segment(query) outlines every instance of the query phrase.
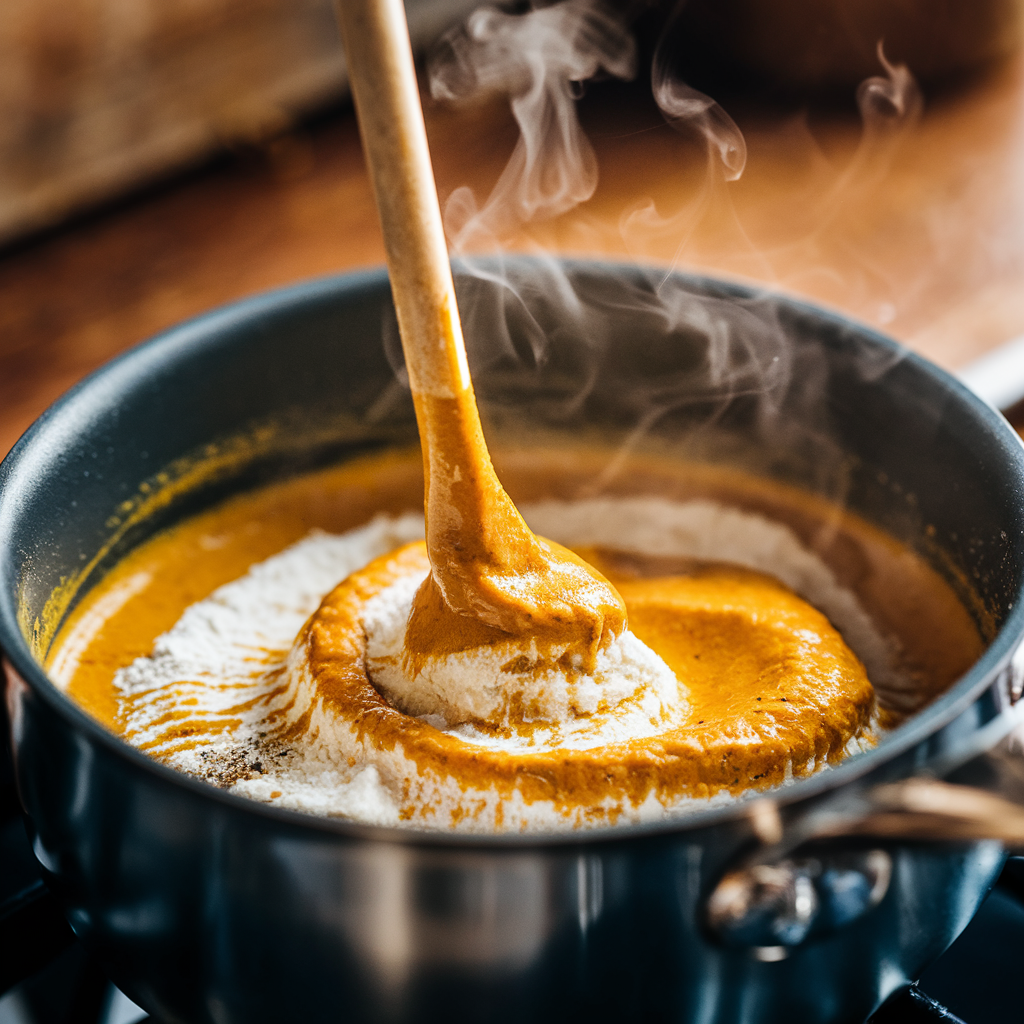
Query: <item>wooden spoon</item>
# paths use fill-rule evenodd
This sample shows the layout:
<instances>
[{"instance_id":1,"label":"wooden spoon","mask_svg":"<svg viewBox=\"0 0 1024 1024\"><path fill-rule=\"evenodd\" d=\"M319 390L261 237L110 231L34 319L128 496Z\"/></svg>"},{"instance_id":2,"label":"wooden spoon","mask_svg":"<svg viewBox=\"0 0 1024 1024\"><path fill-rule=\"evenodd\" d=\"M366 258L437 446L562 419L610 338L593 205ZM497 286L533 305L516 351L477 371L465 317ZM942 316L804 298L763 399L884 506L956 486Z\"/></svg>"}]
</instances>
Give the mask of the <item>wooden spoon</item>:
<instances>
[{"instance_id":1,"label":"wooden spoon","mask_svg":"<svg viewBox=\"0 0 1024 1024\"><path fill-rule=\"evenodd\" d=\"M467 361L422 114L402 0L339 0L337 7L361 134L383 229L387 262L424 455L427 546L432 571L416 598L406 639L407 654L413 659L462 650L510 633L546 643L576 664L591 664L598 649L625 628L625 607L616 591L599 573L566 549L533 535L497 479L484 440Z\"/></svg>"}]
</instances>

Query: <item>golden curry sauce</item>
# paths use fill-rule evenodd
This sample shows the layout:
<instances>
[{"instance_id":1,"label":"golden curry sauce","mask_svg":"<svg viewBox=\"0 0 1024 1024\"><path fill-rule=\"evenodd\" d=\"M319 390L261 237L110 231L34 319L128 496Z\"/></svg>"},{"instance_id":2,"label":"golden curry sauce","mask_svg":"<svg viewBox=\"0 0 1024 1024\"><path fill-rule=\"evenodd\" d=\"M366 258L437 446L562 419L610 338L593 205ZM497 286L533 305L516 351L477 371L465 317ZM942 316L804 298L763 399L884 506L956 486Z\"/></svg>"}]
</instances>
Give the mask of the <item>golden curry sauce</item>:
<instances>
[{"instance_id":1,"label":"golden curry sauce","mask_svg":"<svg viewBox=\"0 0 1024 1024\"><path fill-rule=\"evenodd\" d=\"M401 576L429 568L423 544L416 543L377 560L352 575L328 596L307 626L306 642L319 696L339 720L347 721L376 749L400 744L421 773L457 778L466 788L508 795L517 789L526 802L542 800L601 813L611 803L640 804L652 794L664 804L683 796L706 797L723 790L735 792L783 783L788 769L798 775L840 757L848 741L866 728L874 708L873 691L862 666L825 617L777 582L760 574L727 567L699 567L687 576L617 579L635 633L666 660L689 691L690 703L685 719L654 737L624 741L597 748L509 752L478 747L397 710L379 694L366 673L359 614L367 599ZM801 634L813 634L814 645L800 644Z\"/></svg>"},{"instance_id":2,"label":"golden curry sauce","mask_svg":"<svg viewBox=\"0 0 1024 1024\"><path fill-rule=\"evenodd\" d=\"M650 791L698 796L776 785L790 764L795 775L840 757L848 739L866 727L875 701L863 668L824 616L770 577L733 567L633 556L610 550L582 550L577 554L618 588L632 630L664 659L690 691L686 718L656 738L617 744L595 751L543 751L525 757L471 747L395 709L376 691L359 662L359 645L338 644L342 635L359 636L352 594L374 592L405 561L428 567L423 545L412 545L356 573L329 595L306 629L312 665L319 666L322 689L345 717L379 744L401 744L419 769L457 775L468 786L520 791L525 800L555 797L588 805L613 795L638 802ZM82 602L58 636L47 665L77 701L116 732L125 728L112 678L117 670L150 651L155 637L172 626L188 606L316 527L340 534L376 514L414 509L421 501L422 475L415 454L378 456L279 484L232 499L157 536L126 557ZM978 627L949 584L919 557L862 521L808 495L730 471L636 458L608 493L662 495L682 501L704 497L759 511L792 529L860 600L882 632L898 638L902 677L911 684L894 690L878 689L879 706L890 722L924 704L966 670L984 648ZM585 489L608 457L602 452L535 450L506 455L501 473L516 501L574 497ZM813 658L793 642L802 630L822 639Z\"/></svg>"}]
</instances>

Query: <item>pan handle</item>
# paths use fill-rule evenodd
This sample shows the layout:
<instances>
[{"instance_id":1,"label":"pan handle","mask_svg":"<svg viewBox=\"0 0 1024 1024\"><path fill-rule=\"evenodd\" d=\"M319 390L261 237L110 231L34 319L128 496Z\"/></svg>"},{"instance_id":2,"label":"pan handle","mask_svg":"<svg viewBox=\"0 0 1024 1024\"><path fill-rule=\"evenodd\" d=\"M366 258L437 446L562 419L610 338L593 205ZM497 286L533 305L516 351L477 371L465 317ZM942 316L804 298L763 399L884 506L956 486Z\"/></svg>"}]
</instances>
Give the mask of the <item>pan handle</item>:
<instances>
[{"instance_id":1,"label":"pan handle","mask_svg":"<svg viewBox=\"0 0 1024 1024\"><path fill-rule=\"evenodd\" d=\"M1024 851L1024 807L988 790L922 777L915 777L896 783L882 785L869 792L873 808L862 817L820 832L815 838L821 839L857 836L908 841L967 842L996 840L1014 852Z\"/></svg>"},{"instance_id":2,"label":"pan handle","mask_svg":"<svg viewBox=\"0 0 1024 1024\"><path fill-rule=\"evenodd\" d=\"M957 843L996 840L1011 849L1024 850L1024 807L993 793L974 787L917 777L869 790L870 809L860 816L836 818L830 827L819 828L815 833L760 847L721 877L708 896L704 911L708 928L724 945L747 948L757 960L769 961L784 959L793 947L851 924L879 904L887 893L893 872L893 858L887 847L894 841Z\"/></svg>"},{"instance_id":3,"label":"pan handle","mask_svg":"<svg viewBox=\"0 0 1024 1024\"><path fill-rule=\"evenodd\" d=\"M857 837L916 842L961 842L998 841L1014 853L1024 854L1024 722L991 747L950 771L943 771L940 764L932 766L932 774L922 774L861 789L853 788L817 809L784 824L781 812L773 800L763 799L750 804L749 818L761 845L745 863L770 863L809 842ZM1012 710L1019 722L1024 701Z\"/></svg>"},{"instance_id":4,"label":"pan handle","mask_svg":"<svg viewBox=\"0 0 1024 1024\"><path fill-rule=\"evenodd\" d=\"M1024 749L1019 734L1012 733L993 748L961 766L946 778L918 776L861 789L851 787L812 811L784 822L779 806L767 797L750 803L748 814L754 832L761 842L717 881L706 902L706 923L713 934L726 945L745 947L761 960L784 959L791 947L854 922L880 903L888 889L894 863L888 848L894 842L974 843L995 841L1011 851L1024 852Z\"/></svg>"},{"instance_id":5,"label":"pan handle","mask_svg":"<svg viewBox=\"0 0 1024 1024\"><path fill-rule=\"evenodd\" d=\"M859 813L848 804L844 812L821 814L814 828L790 827L775 842L759 846L723 875L708 895L705 910L707 927L724 945L747 948L760 961L784 959L793 947L851 924L879 904L887 893L893 872L892 842L971 843L994 840L1010 850L1024 851L1024 807L1001 795L976 787L921 776L873 787L862 796ZM760 800L762 818L766 819L774 805ZM1016 768L1024 772L1024 758ZM762 831L769 825L762 819Z\"/></svg>"}]
</instances>

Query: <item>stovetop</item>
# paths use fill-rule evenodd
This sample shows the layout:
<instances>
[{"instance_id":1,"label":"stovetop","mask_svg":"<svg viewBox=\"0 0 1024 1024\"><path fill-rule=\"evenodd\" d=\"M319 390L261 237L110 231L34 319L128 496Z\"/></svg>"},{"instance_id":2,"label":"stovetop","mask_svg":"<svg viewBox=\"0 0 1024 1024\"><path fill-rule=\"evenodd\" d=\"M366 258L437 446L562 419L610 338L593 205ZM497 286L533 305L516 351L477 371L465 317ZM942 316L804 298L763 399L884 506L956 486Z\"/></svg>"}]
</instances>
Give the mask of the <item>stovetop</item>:
<instances>
[{"instance_id":1,"label":"stovetop","mask_svg":"<svg viewBox=\"0 0 1024 1024\"><path fill-rule=\"evenodd\" d=\"M0 900L0 928L5 936L17 933L19 940L16 950L6 943L0 970L0 1020L0 1024L126 1024L154 1020L117 990L73 936L39 879L20 817L14 816L0 825L0 860L5 892ZM1011 858L996 885L965 932L921 977L917 986L896 993L867 1024L957 1024L1001 1024L1021 1018L1020 964L1024 946L1024 858ZM12 988L6 988L17 977L25 978Z\"/></svg>"}]
</instances>

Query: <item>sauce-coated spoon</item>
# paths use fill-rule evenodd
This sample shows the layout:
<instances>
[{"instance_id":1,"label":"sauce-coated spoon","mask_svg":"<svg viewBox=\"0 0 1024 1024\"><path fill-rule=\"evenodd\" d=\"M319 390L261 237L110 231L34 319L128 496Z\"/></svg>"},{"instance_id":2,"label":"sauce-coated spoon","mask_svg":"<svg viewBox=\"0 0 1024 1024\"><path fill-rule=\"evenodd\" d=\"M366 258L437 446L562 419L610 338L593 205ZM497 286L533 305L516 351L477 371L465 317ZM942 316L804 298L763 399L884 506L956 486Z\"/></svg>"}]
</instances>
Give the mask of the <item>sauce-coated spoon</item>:
<instances>
[{"instance_id":1,"label":"sauce-coated spoon","mask_svg":"<svg viewBox=\"0 0 1024 1024\"><path fill-rule=\"evenodd\" d=\"M406 639L407 655L412 659L460 651L508 634L526 636L578 668L591 665L598 649L625 628L625 607L617 592L599 573L571 552L533 535L498 481L484 440L466 355L425 131L402 0L339 0L337 7L364 148L383 229L387 262L424 455L427 548L432 570L416 597Z\"/></svg>"}]
</instances>

